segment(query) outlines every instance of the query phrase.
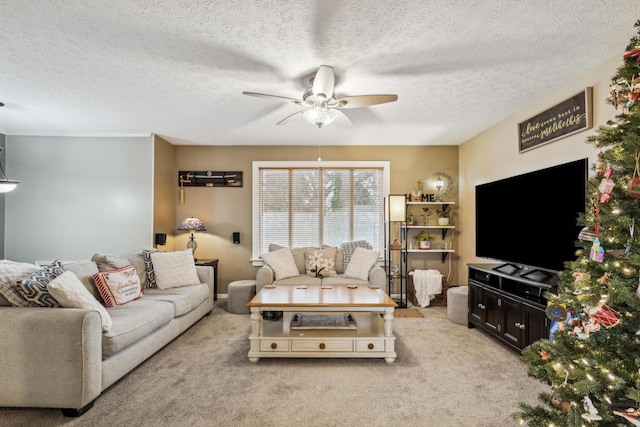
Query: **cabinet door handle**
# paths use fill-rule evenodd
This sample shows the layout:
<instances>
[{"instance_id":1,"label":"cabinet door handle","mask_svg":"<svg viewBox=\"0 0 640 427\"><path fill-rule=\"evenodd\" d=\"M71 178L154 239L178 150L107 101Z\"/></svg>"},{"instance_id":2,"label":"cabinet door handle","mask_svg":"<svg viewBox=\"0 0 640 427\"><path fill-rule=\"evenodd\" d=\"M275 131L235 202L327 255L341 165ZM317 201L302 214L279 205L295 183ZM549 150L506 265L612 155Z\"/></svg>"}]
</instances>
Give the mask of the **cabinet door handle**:
<instances>
[{"instance_id":1,"label":"cabinet door handle","mask_svg":"<svg viewBox=\"0 0 640 427\"><path fill-rule=\"evenodd\" d=\"M521 327L521 324L518 322L516 322L515 325L518 329L519 328Z\"/></svg>"},{"instance_id":2,"label":"cabinet door handle","mask_svg":"<svg viewBox=\"0 0 640 427\"><path fill-rule=\"evenodd\" d=\"M271 344L271 348L274 349L278 348L277 347L277 342L276 344L275 342Z\"/></svg>"},{"instance_id":3,"label":"cabinet door handle","mask_svg":"<svg viewBox=\"0 0 640 427\"><path fill-rule=\"evenodd\" d=\"M325 349L326 346L325 343L320 343L319 346L320 349Z\"/></svg>"},{"instance_id":4,"label":"cabinet door handle","mask_svg":"<svg viewBox=\"0 0 640 427\"><path fill-rule=\"evenodd\" d=\"M367 347L371 350L374 349L374 345L373 343L369 343Z\"/></svg>"},{"instance_id":5,"label":"cabinet door handle","mask_svg":"<svg viewBox=\"0 0 640 427\"><path fill-rule=\"evenodd\" d=\"M525 325L518 322L517 323L516 321L515 326L520 329L525 329Z\"/></svg>"}]
</instances>

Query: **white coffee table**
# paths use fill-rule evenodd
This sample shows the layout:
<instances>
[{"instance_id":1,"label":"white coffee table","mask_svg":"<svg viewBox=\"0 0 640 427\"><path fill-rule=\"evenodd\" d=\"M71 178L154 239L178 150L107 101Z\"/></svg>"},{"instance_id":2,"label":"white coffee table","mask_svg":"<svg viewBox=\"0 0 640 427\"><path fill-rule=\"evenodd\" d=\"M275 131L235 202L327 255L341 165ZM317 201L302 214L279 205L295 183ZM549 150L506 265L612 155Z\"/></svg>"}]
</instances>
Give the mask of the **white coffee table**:
<instances>
[{"instance_id":1,"label":"white coffee table","mask_svg":"<svg viewBox=\"0 0 640 427\"><path fill-rule=\"evenodd\" d=\"M251 327L249 360L255 364L263 357L296 358L384 358L387 363L393 363L397 356L394 348L395 338L393 331L394 308L398 306L382 289L363 286L351 289L346 286L323 287L319 286L298 287L294 286L280 286L273 288L263 288L248 304L251 311ZM304 315L338 315L350 312L356 320L357 329L291 329L291 317L297 313ZM276 321L262 319L264 311L283 311L283 317Z\"/></svg>"}]
</instances>

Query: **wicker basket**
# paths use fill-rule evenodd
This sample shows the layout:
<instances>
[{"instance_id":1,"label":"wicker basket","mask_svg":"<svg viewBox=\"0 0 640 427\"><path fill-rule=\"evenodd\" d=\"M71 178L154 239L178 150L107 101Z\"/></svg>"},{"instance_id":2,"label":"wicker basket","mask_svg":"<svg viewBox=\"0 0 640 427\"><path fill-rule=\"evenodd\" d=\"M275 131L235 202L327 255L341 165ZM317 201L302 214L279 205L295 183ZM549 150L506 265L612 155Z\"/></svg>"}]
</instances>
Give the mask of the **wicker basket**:
<instances>
[{"instance_id":1,"label":"wicker basket","mask_svg":"<svg viewBox=\"0 0 640 427\"><path fill-rule=\"evenodd\" d=\"M446 307L447 303L447 291L448 287L447 283L443 280L442 293L435 296L435 299L431 301L429 306L442 306ZM411 273L408 277L407 295L408 301L414 305L418 305L415 288L413 280L413 276Z\"/></svg>"}]
</instances>

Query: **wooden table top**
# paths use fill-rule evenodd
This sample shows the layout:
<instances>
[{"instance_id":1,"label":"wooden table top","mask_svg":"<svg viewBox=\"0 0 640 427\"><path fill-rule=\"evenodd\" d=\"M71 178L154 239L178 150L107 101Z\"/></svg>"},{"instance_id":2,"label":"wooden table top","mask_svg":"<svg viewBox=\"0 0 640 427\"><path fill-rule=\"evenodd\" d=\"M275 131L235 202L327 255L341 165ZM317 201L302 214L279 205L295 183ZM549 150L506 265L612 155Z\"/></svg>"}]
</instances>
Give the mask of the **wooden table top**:
<instances>
[{"instance_id":1,"label":"wooden table top","mask_svg":"<svg viewBox=\"0 0 640 427\"><path fill-rule=\"evenodd\" d=\"M372 289L367 286L359 286L353 289L343 286L333 286L329 288L318 286L310 286L303 288L292 286L277 286L273 288L262 288L258 294L248 303L248 307L283 306L318 307L347 307L351 306L372 307L397 307L397 303L390 298L382 289Z\"/></svg>"}]
</instances>

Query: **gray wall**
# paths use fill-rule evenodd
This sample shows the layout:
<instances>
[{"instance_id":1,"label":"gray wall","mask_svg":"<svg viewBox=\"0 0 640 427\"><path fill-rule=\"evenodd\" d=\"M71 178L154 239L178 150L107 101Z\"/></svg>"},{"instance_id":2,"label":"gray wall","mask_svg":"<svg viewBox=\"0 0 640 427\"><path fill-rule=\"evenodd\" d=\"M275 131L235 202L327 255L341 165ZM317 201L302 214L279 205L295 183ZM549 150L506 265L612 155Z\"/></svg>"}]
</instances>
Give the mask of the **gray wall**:
<instances>
[{"instance_id":1,"label":"gray wall","mask_svg":"<svg viewBox=\"0 0 640 427\"><path fill-rule=\"evenodd\" d=\"M6 157L10 170L10 178L22 181L17 189L5 195L4 256L8 259L25 262L59 259L65 260L88 259L96 252L118 254L152 246L153 192L153 145L151 137L122 137L116 138L14 136L8 135L6 139L7 150Z\"/></svg>"}]
</instances>

